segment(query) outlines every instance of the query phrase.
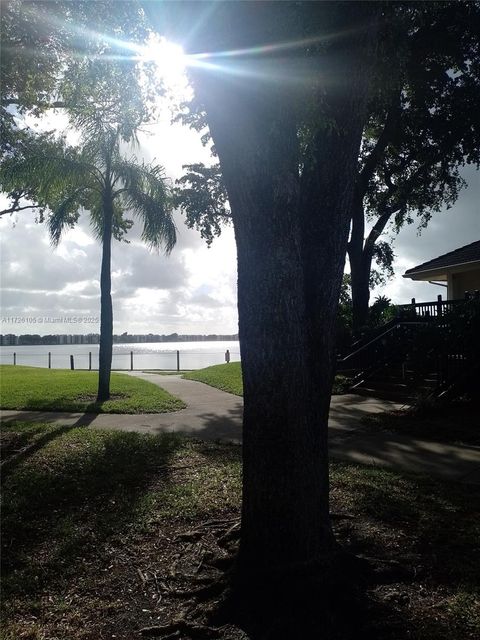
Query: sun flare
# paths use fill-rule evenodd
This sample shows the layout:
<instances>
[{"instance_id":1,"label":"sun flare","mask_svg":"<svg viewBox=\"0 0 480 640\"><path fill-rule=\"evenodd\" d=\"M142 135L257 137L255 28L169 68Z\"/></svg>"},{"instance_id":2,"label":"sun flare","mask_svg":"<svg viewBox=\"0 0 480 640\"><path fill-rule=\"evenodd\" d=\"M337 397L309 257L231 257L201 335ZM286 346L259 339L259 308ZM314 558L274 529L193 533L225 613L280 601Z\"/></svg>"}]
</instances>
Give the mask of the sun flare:
<instances>
[{"instance_id":1,"label":"sun flare","mask_svg":"<svg viewBox=\"0 0 480 640\"><path fill-rule=\"evenodd\" d=\"M152 37L149 41L143 48L141 58L146 61L153 61L156 66L158 74L165 83L165 84L173 87L186 84L186 75L187 57L180 45L159 37Z\"/></svg>"}]
</instances>

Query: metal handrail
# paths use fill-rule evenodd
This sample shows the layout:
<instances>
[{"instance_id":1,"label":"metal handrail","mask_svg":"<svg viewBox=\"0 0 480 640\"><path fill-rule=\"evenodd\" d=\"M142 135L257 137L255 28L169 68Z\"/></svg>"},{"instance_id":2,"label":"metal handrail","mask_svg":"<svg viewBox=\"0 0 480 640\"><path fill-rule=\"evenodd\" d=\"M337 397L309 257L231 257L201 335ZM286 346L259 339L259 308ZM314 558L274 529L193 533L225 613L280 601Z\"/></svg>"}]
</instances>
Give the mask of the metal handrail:
<instances>
[{"instance_id":1,"label":"metal handrail","mask_svg":"<svg viewBox=\"0 0 480 640\"><path fill-rule=\"evenodd\" d=\"M395 330L400 326L407 325L418 325L423 326L424 323L420 322L398 321L391 327L386 331L385 331L371 340L340 360L340 362L344 363L351 358L367 348L368 347L381 339L385 336L391 333Z\"/></svg>"}]
</instances>

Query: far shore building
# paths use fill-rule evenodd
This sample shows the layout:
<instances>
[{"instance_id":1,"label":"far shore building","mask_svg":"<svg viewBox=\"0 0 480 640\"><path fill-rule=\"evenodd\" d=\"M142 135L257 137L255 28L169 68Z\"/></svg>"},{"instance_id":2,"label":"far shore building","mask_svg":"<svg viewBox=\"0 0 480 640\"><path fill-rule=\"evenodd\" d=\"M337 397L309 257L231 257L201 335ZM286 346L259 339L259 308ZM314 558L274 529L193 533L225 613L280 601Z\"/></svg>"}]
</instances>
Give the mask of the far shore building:
<instances>
[{"instance_id":1,"label":"far shore building","mask_svg":"<svg viewBox=\"0 0 480 640\"><path fill-rule=\"evenodd\" d=\"M435 284L441 284L447 287L447 300L453 300L463 298L467 292L472 294L480 289L480 240L479 240L432 259L406 271L403 277L418 281L423 281Z\"/></svg>"}]
</instances>

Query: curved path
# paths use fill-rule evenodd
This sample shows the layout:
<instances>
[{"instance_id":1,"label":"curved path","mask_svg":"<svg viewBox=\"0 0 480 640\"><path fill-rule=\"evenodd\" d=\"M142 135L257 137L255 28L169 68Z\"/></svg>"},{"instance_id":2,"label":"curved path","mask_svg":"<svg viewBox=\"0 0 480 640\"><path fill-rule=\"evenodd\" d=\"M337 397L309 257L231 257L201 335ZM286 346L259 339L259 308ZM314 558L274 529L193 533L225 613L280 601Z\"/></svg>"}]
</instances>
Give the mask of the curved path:
<instances>
[{"instance_id":1,"label":"curved path","mask_svg":"<svg viewBox=\"0 0 480 640\"><path fill-rule=\"evenodd\" d=\"M83 426L149 433L176 432L188 434L199 438L213 440L219 439L240 442L243 410L243 398L219 390L201 383L183 379L178 375L163 375L139 372L128 372L128 374L151 382L183 400L188 406L184 409L170 413L120 414L100 414L67 412L33 411L25 410L21 411L1 410L2 422L7 423L15 420L56 422L71 426Z\"/></svg>"},{"instance_id":2,"label":"curved path","mask_svg":"<svg viewBox=\"0 0 480 640\"><path fill-rule=\"evenodd\" d=\"M438 476L448 479L480 483L480 447L458 446L417 439L388 432L371 433L364 429L361 420L364 415L400 408L401 405L388 401L351 394L332 396L329 423L330 454L336 458L366 464L374 464ZM6 424L18 420L56 422L70 426L82 426L148 433L177 432L204 439L241 442L243 403L242 398L198 382L183 379L180 375L162 375L138 372L128 374L154 383L183 400L188 406L184 409L173 413L153 414L89 414L61 412L23 411L1 410L1 420Z\"/></svg>"}]
</instances>

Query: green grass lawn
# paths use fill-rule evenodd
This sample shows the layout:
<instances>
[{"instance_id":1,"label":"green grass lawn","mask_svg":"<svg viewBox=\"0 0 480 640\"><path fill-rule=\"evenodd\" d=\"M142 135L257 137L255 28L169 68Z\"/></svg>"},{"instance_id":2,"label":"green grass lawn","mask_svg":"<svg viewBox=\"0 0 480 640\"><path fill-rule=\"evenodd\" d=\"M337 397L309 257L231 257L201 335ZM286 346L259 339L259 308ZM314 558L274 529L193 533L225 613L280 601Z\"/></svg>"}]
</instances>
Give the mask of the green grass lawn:
<instances>
[{"instance_id":1,"label":"green grass lawn","mask_svg":"<svg viewBox=\"0 0 480 640\"><path fill-rule=\"evenodd\" d=\"M159 436L37 424L22 423L2 428L2 455L8 464L3 474L2 544L3 548L2 610L3 640L58 638L77 640L114 637L123 640L139 637L140 627L171 622L191 606L189 596L178 595L200 579L221 577L221 571L208 563L225 552L223 540L240 515L241 489L241 447L233 445L191 441L169 434ZM478 580L480 561L477 551L480 530L479 495L472 487L436 481L425 477L411 477L378 468L336 463L331 465L331 505L335 534L342 547L391 572L369 582L365 594L367 608L365 637L426 640L472 640L479 637L480 615ZM229 551L236 552L235 539Z\"/></svg>"},{"instance_id":2,"label":"green grass lawn","mask_svg":"<svg viewBox=\"0 0 480 640\"><path fill-rule=\"evenodd\" d=\"M206 368L185 373L183 377L187 379L199 381L222 390L239 396L243 395L243 385L241 367L241 362L233 362L231 363L211 366ZM341 375L337 375L333 384L332 394L341 394L348 392L348 379Z\"/></svg>"},{"instance_id":3,"label":"green grass lawn","mask_svg":"<svg viewBox=\"0 0 480 640\"><path fill-rule=\"evenodd\" d=\"M243 385L241 369L241 362L230 362L232 363L211 366L206 368L185 373L182 378L199 381L222 390L239 396L243 395Z\"/></svg>"},{"instance_id":4,"label":"green grass lawn","mask_svg":"<svg viewBox=\"0 0 480 640\"><path fill-rule=\"evenodd\" d=\"M100 404L96 402L98 372L61 370L9 365L1 365L0 372L1 409L39 410L134 414L145 413L161 413L179 410L186 406L183 402L152 383L123 374L111 373L111 399Z\"/></svg>"}]
</instances>

